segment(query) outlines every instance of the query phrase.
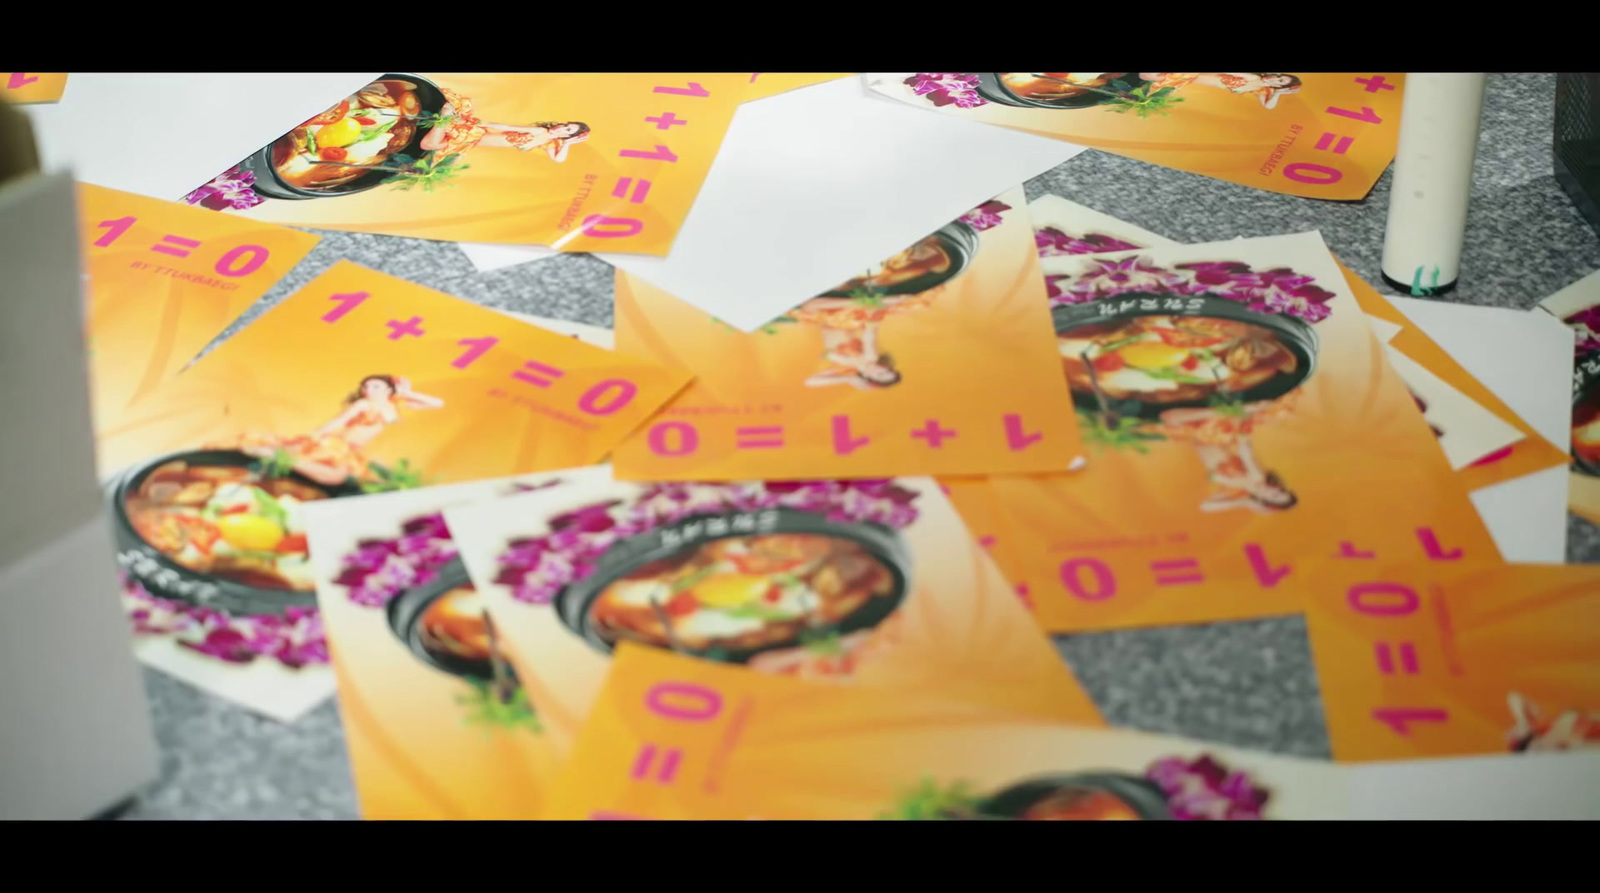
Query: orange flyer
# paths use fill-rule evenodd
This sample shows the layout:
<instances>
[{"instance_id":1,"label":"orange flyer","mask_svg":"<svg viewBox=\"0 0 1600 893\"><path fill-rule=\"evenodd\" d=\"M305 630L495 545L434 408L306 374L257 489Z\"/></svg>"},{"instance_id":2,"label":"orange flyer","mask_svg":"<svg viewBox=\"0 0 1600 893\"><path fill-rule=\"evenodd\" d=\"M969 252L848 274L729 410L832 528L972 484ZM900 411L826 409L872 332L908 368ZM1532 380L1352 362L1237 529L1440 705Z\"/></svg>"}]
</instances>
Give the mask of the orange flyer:
<instances>
[{"instance_id":1,"label":"orange flyer","mask_svg":"<svg viewBox=\"0 0 1600 893\"><path fill-rule=\"evenodd\" d=\"M1351 762L1497 753L1530 753L1600 748L1600 566L1370 561L1335 562L1322 567L1312 579L1308 627L1335 758Z\"/></svg>"},{"instance_id":2,"label":"orange flyer","mask_svg":"<svg viewBox=\"0 0 1600 893\"><path fill-rule=\"evenodd\" d=\"M1404 74L1393 73L1146 73L906 73L868 77L871 89L902 102L972 120L1032 132L1143 161L1278 193L1323 199L1356 200L1364 198L1395 156Z\"/></svg>"},{"instance_id":3,"label":"orange flyer","mask_svg":"<svg viewBox=\"0 0 1600 893\"><path fill-rule=\"evenodd\" d=\"M748 73L652 74L389 73L315 116L189 194L186 202L252 219L306 227L451 241L543 245L570 252L598 251L666 255L703 182L738 105L745 99Z\"/></svg>"},{"instance_id":4,"label":"orange flyer","mask_svg":"<svg viewBox=\"0 0 1600 893\"><path fill-rule=\"evenodd\" d=\"M304 258L320 240L320 236L280 226L232 218L173 203L87 184L78 184L81 242L88 272L88 342L95 428L98 432L115 428L129 407L177 375L193 358Z\"/></svg>"},{"instance_id":5,"label":"orange flyer","mask_svg":"<svg viewBox=\"0 0 1600 893\"><path fill-rule=\"evenodd\" d=\"M937 687L832 689L693 660L628 643L619 652L554 796L548 819L893 820L1236 820L1341 818L1350 811L1346 769L1331 763L1246 751L1185 739L1061 724L1059 720L949 697Z\"/></svg>"},{"instance_id":6,"label":"orange flyer","mask_svg":"<svg viewBox=\"0 0 1600 893\"><path fill-rule=\"evenodd\" d=\"M317 503L306 508L305 521L314 568L318 604L337 678L343 728L363 817L369 820L484 820L541 818L556 754L543 743L542 728L512 667L499 650L497 630L465 572L441 513L445 507L526 491L543 481L533 477L500 479Z\"/></svg>"},{"instance_id":7,"label":"orange flyer","mask_svg":"<svg viewBox=\"0 0 1600 893\"><path fill-rule=\"evenodd\" d=\"M1041 623L1055 633L1293 614L1303 609L1297 565L1322 555L1377 555L1392 561L1414 556L1443 561L1498 558L1498 551L1399 377L1393 372L1331 255L1315 233L1068 258L1076 269L1055 274L1052 302L1061 361L1080 414L1088 450L1087 468L1075 475L998 475L988 479L1015 541L994 552L1012 583L1027 588Z\"/></svg>"},{"instance_id":8,"label":"orange flyer","mask_svg":"<svg viewBox=\"0 0 1600 893\"><path fill-rule=\"evenodd\" d=\"M1082 452L1069 395L1061 381L1024 193L1019 187L953 221L880 265L799 306L757 332L744 333L619 269L616 290L618 348L695 372L696 380L663 414L619 448L615 460L617 477L633 480L704 480L866 478L898 475L1065 471Z\"/></svg>"},{"instance_id":9,"label":"orange flyer","mask_svg":"<svg viewBox=\"0 0 1600 893\"><path fill-rule=\"evenodd\" d=\"M120 426L99 432L101 469L111 472L169 450L188 450L229 442L233 448L263 453L326 485L393 489L595 463L685 384L689 375L653 362L598 348L439 292L341 260L133 409Z\"/></svg>"},{"instance_id":10,"label":"orange flyer","mask_svg":"<svg viewBox=\"0 0 1600 893\"><path fill-rule=\"evenodd\" d=\"M596 467L558 472L559 484L523 494L445 510L445 518L543 728L563 756L569 753L622 641L639 643L734 667L734 673L794 677L829 695L859 686L933 691L1022 715L1089 725L1102 724L1093 703L930 479L641 485L613 480L608 468Z\"/></svg>"},{"instance_id":11,"label":"orange flyer","mask_svg":"<svg viewBox=\"0 0 1600 893\"><path fill-rule=\"evenodd\" d=\"M15 72L13 73L0 73L3 86L0 90L0 99L15 104L49 103L59 101L65 89L69 73L33 73Z\"/></svg>"},{"instance_id":12,"label":"orange flyer","mask_svg":"<svg viewBox=\"0 0 1600 893\"><path fill-rule=\"evenodd\" d=\"M312 502L561 468L598 461L687 381L687 374L612 352L349 262L339 262L129 410L118 425L97 432L99 465L107 483L120 565L128 581L127 604L141 636L140 657L174 675L280 718L292 719L332 691L333 681L316 659L320 646L303 509Z\"/></svg>"},{"instance_id":13,"label":"orange flyer","mask_svg":"<svg viewBox=\"0 0 1600 893\"><path fill-rule=\"evenodd\" d=\"M1383 296L1341 263L1340 268L1355 298L1365 312L1402 328L1388 343L1397 352L1441 380L1521 435L1520 439L1479 456L1456 473L1470 492L1564 464L1569 458L1561 448L1549 442L1411 321ZM1415 396L1418 388L1415 383L1408 382Z\"/></svg>"},{"instance_id":14,"label":"orange flyer","mask_svg":"<svg viewBox=\"0 0 1600 893\"><path fill-rule=\"evenodd\" d=\"M808 86L853 76L852 73L757 73L751 73L744 101L754 101Z\"/></svg>"}]
</instances>

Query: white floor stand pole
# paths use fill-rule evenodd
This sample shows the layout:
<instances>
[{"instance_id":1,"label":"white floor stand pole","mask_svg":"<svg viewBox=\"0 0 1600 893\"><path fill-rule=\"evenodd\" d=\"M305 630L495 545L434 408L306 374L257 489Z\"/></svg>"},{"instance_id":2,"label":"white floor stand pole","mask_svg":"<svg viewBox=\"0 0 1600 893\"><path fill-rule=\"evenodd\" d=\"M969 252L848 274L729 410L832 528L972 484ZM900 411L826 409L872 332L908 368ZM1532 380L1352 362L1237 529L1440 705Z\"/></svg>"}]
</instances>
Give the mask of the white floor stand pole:
<instances>
[{"instance_id":1,"label":"white floor stand pole","mask_svg":"<svg viewBox=\"0 0 1600 893\"><path fill-rule=\"evenodd\" d=\"M1381 268L1385 281L1399 293L1420 296L1439 295L1452 289L1457 285L1487 75L1480 73L1407 73Z\"/></svg>"}]
</instances>

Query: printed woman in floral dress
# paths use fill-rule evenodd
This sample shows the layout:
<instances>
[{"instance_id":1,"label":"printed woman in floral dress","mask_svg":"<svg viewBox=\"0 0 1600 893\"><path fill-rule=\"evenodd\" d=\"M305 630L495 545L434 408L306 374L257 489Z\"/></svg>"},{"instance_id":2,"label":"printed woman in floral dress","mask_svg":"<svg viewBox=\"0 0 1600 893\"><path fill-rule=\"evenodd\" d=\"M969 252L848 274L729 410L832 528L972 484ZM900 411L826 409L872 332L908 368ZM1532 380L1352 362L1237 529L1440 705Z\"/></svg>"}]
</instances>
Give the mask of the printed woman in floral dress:
<instances>
[{"instance_id":1,"label":"printed woman in floral dress","mask_svg":"<svg viewBox=\"0 0 1600 893\"><path fill-rule=\"evenodd\" d=\"M927 306L932 300L932 291L913 295L879 296L859 298L817 297L806 302L789 315L792 319L817 325L821 330L826 368L807 379L806 384L812 387L845 384L862 389L885 388L899 383L902 377L889 354L881 350L877 338L879 323L893 315Z\"/></svg>"},{"instance_id":2,"label":"printed woman in floral dress","mask_svg":"<svg viewBox=\"0 0 1600 893\"><path fill-rule=\"evenodd\" d=\"M1234 407L1168 409L1160 415L1161 431L1169 440L1190 443L1205 466L1213 489L1200 506L1202 511L1217 512L1243 508L1262 513L1285 511L1297 504L1297 497L1274 472L1261 466L1249 437L1260 423L1291 414L1299 393L1298 389L1281 398Z\"/></svg>"},{"instance_id":3,"label":"printed woman in floral dress","mask_svg":"<svg viewBox=\"0 0 1600 893\"><path fill-rule=\"evenodd\" d=\"M263 433L247 433L232 447L257 458L271 459L283 451L291 458L293 470L324 486L337 486L352 480L363 480L369 476L369 465L363 450L387 427L400 419L400 409L432 409L444 406L443 399L415 392L406 378L374 373L362 379L356 391L347 398L344 410L310 434L288 437Z\"/></svg>"},{"instance_id":4,"label":"printed woman in floral dress","mask_svg":"<svg viewBox=\"0 0 1600 893\"><path fill-rule=\"evenodd\" d=\"M1265 108L1273 109L1282 95L1298 92L1302 85L1301 81L1297 76L1283 73L1162 73L1140 73L1139 77L1152 83L1154 89L1169 88L1177 89L1194 84L1222 89L1238 95L1255 95Z\"/></svg>"},{"instance_id":5,"label":"printed woman in floral dress","mask_svg":"<svg viewBox=\"0 0 1600 893\"><path fill-rule=\"evenodd\" d=\"M421 150L434 152L441 158L460 153L476 146L514 148L521 151L542 150L553 162L564 162L571 147L588 139L591 130L584 122L539 122L529 125L510 125L485 122L474 116L471 100L452 90L442 87L447 102L440 113L441 124L432 128L419 143Z\"/></svg>"}]
</instances>

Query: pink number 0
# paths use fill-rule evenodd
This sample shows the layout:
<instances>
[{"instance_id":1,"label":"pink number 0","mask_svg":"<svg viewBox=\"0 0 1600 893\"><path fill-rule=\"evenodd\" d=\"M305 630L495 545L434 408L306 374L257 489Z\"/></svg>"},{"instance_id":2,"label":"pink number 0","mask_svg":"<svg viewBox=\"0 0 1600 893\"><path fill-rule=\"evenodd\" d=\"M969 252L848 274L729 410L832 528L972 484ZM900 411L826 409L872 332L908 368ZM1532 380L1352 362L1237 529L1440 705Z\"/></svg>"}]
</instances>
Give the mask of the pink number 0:
<instances>
[{"instance_id":1,"label":"pink number 0","mask_svg":"<svg viewBox=\"0 0 1600 893\"><path fill-rule=\"evenodd\" d=\"M630 403L638 391L637 387L632 381L621 379L608 379L597 384L586 392L578 401L578 407L587 414L602 416L613 414ZM601 398L607 396L607 391L614 391L603 404Z\"/></svg>"},{"instance_id":2,"label":"pink number 0","mask_svg":"<svg viewBox=\"0 0 1600 893\"><path fill-rule=\"evenodd\" d=\"M585 235L597 238L625 238L638 234L643 228L643 223L637 219L613 217L602 215L590 215L583 220L580 228ZM619 227L622 229L600 229L603 227Z\"/></svg>"},{"instance_id":3,"label":"pink number 0","mask_svg":"<svg viewBox=\"0 0 1600 893\"><path fill-rule=\"evenodd\" d=\"M1117 591L1117 585L1114 573L1101 561L1091 558L1069 559L1061 565L1059 571L1060 579L1069 592L1077 598L1088 601L1101 601L1113 597ZM1084 566L1090 569L1095 579L1095 587L1092 593L1087 591L1080 581L1079 568Z\"/></svg>"},{"instance_id":4,"label":"pink number 0","mask_svg":"<svg viewBox=\"0 0 1600 893\"><path fill-rule=\"evenodd\" d=\"M662 456L679 456L695 452L698 446L698 432L693 426L683 422L672 421L657 424L650 429L647 438L647 442L652 452ZM675 449L668 441L668 434L675 431L678 436L678 445Z\"/></svg>"},{"instance_id":5,"label":"pink number 0","mask_svg":"<svg viewBox=\"0 0 1600 893\"><path fill-rule=\"evenodd\" d=\"M668 682L654 685L645 696L646 705L653 714L669 719L696 722L701 722L714 718L722 711L723 699L719 693L704 686L685 683ZM692 699L694 703L673 704L667 699L675 695L684 700Z\"/></svg>"},{"instance_id":6,"label":"pink number 0","mask_svg":"<svg viewBox=\"0 0 1600 893\"><path fill-rule=\"evenodd\" d=\"M1305 162L1294 162L1281 169L1284 176L1295 181L1315 185L1329 185L1336 183L1342 179L1342 172L1334 168L1321 164ZM1312 176L1305 172L1317 174L1319 176Z\"/></svg>"},{"instance_id":7,"label":"pink number 0","mask_svg":"<svg viewBox=\"0 0 1600 893\"><path fill-rule=\"evenodd\" d=\"M1386 582L1375 582L1354 585L1347 592L1347 600L1351 607L1363 614L1383 616L1407 616L1417 609L1420 599L1415 590L1401 584ZM1397 601L1385 603L1368 596L1397 596Z\"/></svg>"},{"instance_id":8,"label":"pink number 0","mask_svg":"<svg viewBox=\"0 0 1600 893\"><path fill-rule=\"evenodd\" d=\"M223 255L215 265L215 271L221 275L233 278L244 277L261 268L271 255L269 249L258 245L240 245ZM240 266L234 268L234 263L247 254L251 256Z\"/></svg>"}]
</instances>

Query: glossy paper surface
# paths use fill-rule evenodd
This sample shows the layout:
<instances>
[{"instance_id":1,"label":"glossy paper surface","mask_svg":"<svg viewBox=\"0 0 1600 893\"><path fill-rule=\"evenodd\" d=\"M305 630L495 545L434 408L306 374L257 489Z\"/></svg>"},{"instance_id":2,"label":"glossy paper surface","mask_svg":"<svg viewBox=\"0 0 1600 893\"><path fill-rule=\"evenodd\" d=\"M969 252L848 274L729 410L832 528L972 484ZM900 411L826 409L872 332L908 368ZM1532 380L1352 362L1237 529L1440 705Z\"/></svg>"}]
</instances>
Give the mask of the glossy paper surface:
<instances>
[{"instance_id":1,"label":"glossy paper surface","mask_svg":"<svg viewBox=\"0 0 1600 893\"><path fill-rule=\"evenodd\" d=\"M1098 725L1098 714L1087 696L931 480L910 478L872 484L639 485L611 480L608 468L561 471L557 487L446 511L446 518L477 588L492 612L546 734L567 754L613 662L604 630L619 622L639 641L670 643L708 659L739 662L734 672L797 676L830 693L858 686L924 689L1033 716ZM667 640L649 620L597 620L599 598L606 598L606 617L626 617L622 590L602 589L625 564L653 586L662 564L640 564L652 555L706 557L708 546L744 548L799 529L811 530L832 549L866 549L872 563L894 581L842 617L831 612L848 601L815 601L799 627L793 627L794 606L825 590L849 594L812 575L854 567L845 580L860 580L860 557L831 559L791 580L750 557L739 574L700 569L669 585Z\"/></svg>"},{"instance_id":2,"label":"glossy paper surface","mask_svg":"<svg viewBox=\"0 0 1600 893\"><path fill-rule=\"evenodd\" d=\"M558 790L550 819L819 819L982 820L1033 819L1054 806L1057 818L1233 820L1338 818L1347 810L1343 769L1329 763L1248 752L1184 739L1070 726L1033 716L949 698L935 688L836 690L751 674L629 645L619 654Z\"/></svg>"},{"instance_id":3,"label":"glossy paper surface","mask_svg":"<svg viewBox=\"0 0 1600 893\"><path fill-rule=\"evenodd\" d=\"M456 73L412 75L421 112L398 121L358 99L324 134L319 125L297 160L280 162L272 145L262 149L188 200L255 219L318 228L444 240L543 245L566 251L613 251L665 255L696 196L744 92L744 76L736 74L518 74ZM383 168L342 186L305 186L307 164L357 160ZM296 198L274 197L271 192L288 188Z\"/></svg>"},{"instance_id":4,"label":"glossy paper surface","mask_svg":"<svg viewBox=\"0 0 1600 893\"><path fill-rule=\"evenodd\" d=\"M1593 566L1464 564L1351 560L1328 564L1314 577L1308 627L1335 757L1346 762L1462 755L1590 749L1600 746L1600 571Z\"/></svg>"},{"instance_id":5,"label":"glossy paper surface","mask_svg":"<svg viewBox=\"0 0 1600 893\"><path fill-rule=\"evenodd\" d=\"M937 226L1081 152L1083 148L1040 137L928 115L865 95L859 80L841 79L742 104L670 256L661 258L619 253L622 246L598 249L600 258L743 331L753 331L801 303L905 248Z\"/></svg>"},{"instance_id":6,"label":"glossy paper surface","mask_svg":"<svg viewBox=\"0 0 1600 893\"><path fill-rule=\"evenodd\" d=\"M1274 192L1314 198L1353 200L1364 198L1392 160L1396 149L1404 74L1393 73L1148 73L908 73L867 75L868 83L880 94L928 110L1045 135L1140 160Z\"/></svg>"},{"instance_id":7,"label":"glossy paper surface","mask_svg":"<svg viewBox=\"0 0 1600 893\"><path fill-rule=\"evenodd\" d=\"M403 466L429 485L596 462L688 380L688 376L652 362L596 348L444 294L343 261L316 278L137 407L120 426L100 432L101 467L109 472L168 450L191 448L252 434L292 438L333 423L332 435L365 422L355 417L332 423L352 411L347 399L374 375L408 380L411 391L428 399L406 398L394 419L357 452L392 471Z\"/></svg>"},{"instance_id":8,"label":"glossy paper surface","mask_svg":"<svg viewBox=\"0 0 1600 893\"><path fill-rule=\"evenodd\" d=\"M1299 612L1294 566L1303 557L1372 552L1388 560L1431 557L1441 561L1496 558L1495 548L1398 376L1393 372L1320 237L1305 234L1071 259L1081 266L1052 283L1061 305L1098 318L1105 311L1189 306L1186 288L1235 295L1247 318L1275 327L1279 344L1314 345L1308 373L1284 393L1239 404L1214 391L1215 406L1121 412L1110 425L1091 393L1079 398L1089 465L1075 476L997 476L990 480L1018 543L995 557L1018 556L1007 577L1030 590L1039 619L1053 632L1232 619ZM1253 293L1249 271L1269 271L1278 282ZM1180 353L1159 346L1141 349L1139 364ZM1120 297L1132 284L1156 294L1140 298ZM1103 287L1111 297L1082 301ZM1282 359L1260 343L1261 355ZM1225 301L1214 312L1233 312Z\"/></svg>"},{"instance_id":9,"label":"glossy paper surface","mask_svg":"<svg viewBox=\"0 0 1600 893\"><path fill-rule=\"evenodd\" d=\"M78 190L82 250L87 260L88 336L95 427L99 432L116 429L130 406L176 376L203 349L313 249L320 235L212 214L195 208L82 183Z\"/></svg>"},{"instance_id":10,"label":"glossy paper surface","mask_svg":"<svg viewBox=\"0 0 1600 893\"><path fill-rule=\"evenodd\" d=\"M523 819L540 817L554 769L550 759L538 760L542 728L509 666L479 655L479 636L494 627L479 603L467 597L456 611L447 600L471 584L451 568L457 551L439 513L449 506L515 493L540 482L532 477L489 481L328 502L308 507L306 522L316 572L318 601L338 679L340 712L363 818L370 820Z\"/></svg>"},{"instance_id":11,"label":"glossy paper surface","mask_svg":"<svg viewBox=\"0 0 1600 893\"><path fill-rule=\"evenodd\" d=\"M60 100L65 89L69 75L65 73L12 72L0 74L0 100L16 104L48 103Z\"/></svg>"},{"instance_id":12,"label":"glossy paper surface","mask_svg":"<svg viewBox=\"0 0 1600 893\"><path fill-rule=\"evenodd\" d=\"M802 305L754 333L745 333L626 273L617 274L618 345L623 351L693 371L697 380L616 453L617 476L633 480L782 480L877 477L894 475L1064 471L1082 453L1068 393L1062 382L1023 192L1018 187L909 246L870 277L863 274Z\"/></svg>"}]
</instances>

